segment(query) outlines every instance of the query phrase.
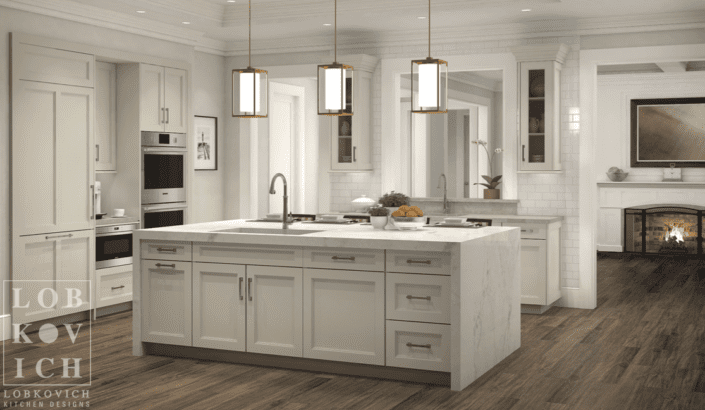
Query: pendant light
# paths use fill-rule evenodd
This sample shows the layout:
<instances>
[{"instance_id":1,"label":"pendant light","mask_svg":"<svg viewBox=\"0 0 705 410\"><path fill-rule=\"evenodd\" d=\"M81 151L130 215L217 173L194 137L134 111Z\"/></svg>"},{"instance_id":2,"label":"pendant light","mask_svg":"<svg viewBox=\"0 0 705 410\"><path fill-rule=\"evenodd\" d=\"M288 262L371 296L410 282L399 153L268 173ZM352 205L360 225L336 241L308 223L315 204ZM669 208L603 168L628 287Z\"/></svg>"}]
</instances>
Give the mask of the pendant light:
<instances>
[{"instance_id":1,"label":"pendant light","mask_svg":"<svg viewBox=\"0 0 705 410\"><path fill-rule=\"evenodd\" d=\"M266 118L268 114L268 74L266 70L256 69L251 66L251 0L249 1L249 25L248 48L248 67L245 69L236 69L232 71L233 88L232 101L232 116L242 118Z\"/></svg>"},{"instance_id":2,"label":"pendant light","mask_svg":"<svg viewBox=\"0 0 705 410\"><path fill-rule=\"evenodd\" d=\"M341 64L337 62L337 0L335 0L335 25L334 46L335 50L334 61L332 64L318 65L318 114L329 116L349 116L353 115L353 67L348 65Z\"/></svg>"},{"instance_id":3,"label":"pendant light","mask_svg":"<svg viewBox=\"0 0 705 410\"><path fill-rule=\"evenodd\" d=\"M447 94L448 66L447 61L431 58L431 1L428 0L429 8L429 14L428 18L429 28L428 44L429 54L427 58L423 60L412 60L411 65L411 84L412 92L416 95L412 100L412 112L417 113L447 113Z\"/></svg>"}]
</instances>

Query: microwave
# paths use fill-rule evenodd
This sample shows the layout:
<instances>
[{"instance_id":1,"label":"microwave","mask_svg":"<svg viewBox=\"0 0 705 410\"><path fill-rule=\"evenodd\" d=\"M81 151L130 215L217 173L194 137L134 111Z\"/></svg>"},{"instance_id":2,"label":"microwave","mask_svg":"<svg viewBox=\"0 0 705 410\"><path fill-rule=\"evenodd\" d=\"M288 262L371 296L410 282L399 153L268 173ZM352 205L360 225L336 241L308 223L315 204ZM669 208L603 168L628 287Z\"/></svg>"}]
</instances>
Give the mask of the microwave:
<instances>
[{"instance_id":1,"label":"microwave","mask_svg":"<svg viewBox=\"0 0 705 410\"><path fill-rule=\"evenodd\" d=\"M95 265L95 269L101 269L130 264L133 264L133 231L138 228L136 224L122 224L124 225L104 226L96 227L95 234L95 254L96 252Z\"/></svg>"},{"instance_id":2,"label":"microwave","mask_svg":"<svg viewBox=\"0 0 705 410\"><path fill-rule=\"evenodd\" d=\"M142 132L141 137L142 146L141 151L141 174L142 190L141 194L142 204L153 204L186 202L185 180L187 159L187 141L186 134L182 134L151 132Z\"/></svg>"}]
</instances>

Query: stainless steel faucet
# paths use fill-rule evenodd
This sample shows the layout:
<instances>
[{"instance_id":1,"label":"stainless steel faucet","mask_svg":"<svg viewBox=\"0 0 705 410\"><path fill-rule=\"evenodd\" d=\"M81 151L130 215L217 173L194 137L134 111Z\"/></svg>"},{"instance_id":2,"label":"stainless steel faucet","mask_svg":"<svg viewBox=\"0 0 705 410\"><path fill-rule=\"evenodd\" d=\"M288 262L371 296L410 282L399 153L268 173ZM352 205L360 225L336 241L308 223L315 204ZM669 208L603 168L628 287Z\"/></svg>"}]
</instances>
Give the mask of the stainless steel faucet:
<instances>
[{"instance_id":1,"label":"stainless steel faucet","mask_svg":"<svg viewBox=\"0 0 705 410\"><path fill-rule=\"evenodd\" d=\"M447 184L446 177L444 173L442 173L439 178L439 180L437 188L440 188L441 182L441 178L443 181L443 213L449 213L449 208L447 198Z\"/></svg>"},{"instance_id":2,"label":"stainless steel faucet","mask_svg":"<svg viewBox=\"0 0 705 410\"><path fill-rule=\"evenodd\" d=\"M274 187L275 182L278 176L282 178L284 191L283 194L283 202L282 225L282 229L288 229L288 203L287 186L287 182L285 176L280 173L276 173L272 179L269 191L270 194L276 194Z\"/></svg>"}]
</instances>

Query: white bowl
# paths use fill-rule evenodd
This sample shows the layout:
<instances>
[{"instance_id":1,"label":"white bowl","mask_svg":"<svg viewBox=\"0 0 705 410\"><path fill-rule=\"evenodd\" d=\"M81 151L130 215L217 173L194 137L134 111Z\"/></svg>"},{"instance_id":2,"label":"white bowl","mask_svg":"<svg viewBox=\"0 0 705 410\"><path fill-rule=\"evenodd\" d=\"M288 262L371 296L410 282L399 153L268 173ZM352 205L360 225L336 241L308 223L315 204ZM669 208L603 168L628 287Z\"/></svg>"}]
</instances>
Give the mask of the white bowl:
<instances>
[{"instance_id":1,"label":"white bowl","mask_svg":"<svg viewBox=\"0 0 705 410\"><path fill-rule=\"evenodd\" d=\"M426 217L392 217L391 219L394 226L401 230L414 230L419 228L425 225Z\"/></svg>"},{"instance_id":2,"label":"white bowl","mask_svg":"<svg viewBox=\"0 0 705 410\"><path fill-rule=\"evenodd\" d=\"M444 218L444 223L451 224L460 224L466 221L466 218L460 217L448 217Z\"/></svg>"}]
</instances>

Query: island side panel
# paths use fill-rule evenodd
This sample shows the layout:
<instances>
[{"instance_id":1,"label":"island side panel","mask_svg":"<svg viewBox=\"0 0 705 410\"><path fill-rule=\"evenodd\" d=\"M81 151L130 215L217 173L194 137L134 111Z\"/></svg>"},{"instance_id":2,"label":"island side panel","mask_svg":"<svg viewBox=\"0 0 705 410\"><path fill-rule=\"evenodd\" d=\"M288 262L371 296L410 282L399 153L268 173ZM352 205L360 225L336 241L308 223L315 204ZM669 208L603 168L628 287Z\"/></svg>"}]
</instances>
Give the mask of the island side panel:
<instances>
[{"instance_id":1,"label":"island side panel","mask_svg":"<svg viewBox=\"0 0 705 410\"><path fill-rule=\"evenodd\" d=\"M451 254L452 273L451 282L452 289L451 306L451 390L460 391L469 385L520 347L520 289L521 285L520 250L520 238L519 229L514 229L459 244L459 250Z\"/></svg>"},{"instance_id":2,"label":"island side panel","mask_svg":"<svg viewBox=\"0 0 705 410\"><path fill-rule=\"evenodd\" d=\"M141 238L139 233L135 233L133 236L133 282L132 286L133 292L133 324L132 322L133 333L132 337L133 345L132 352L134 356L144 356L144 351L142 342L141 315L141 301L142 297L141 286L142 282L141 275L141 249L140 242Z\"/></svg>"}]
</instances>

